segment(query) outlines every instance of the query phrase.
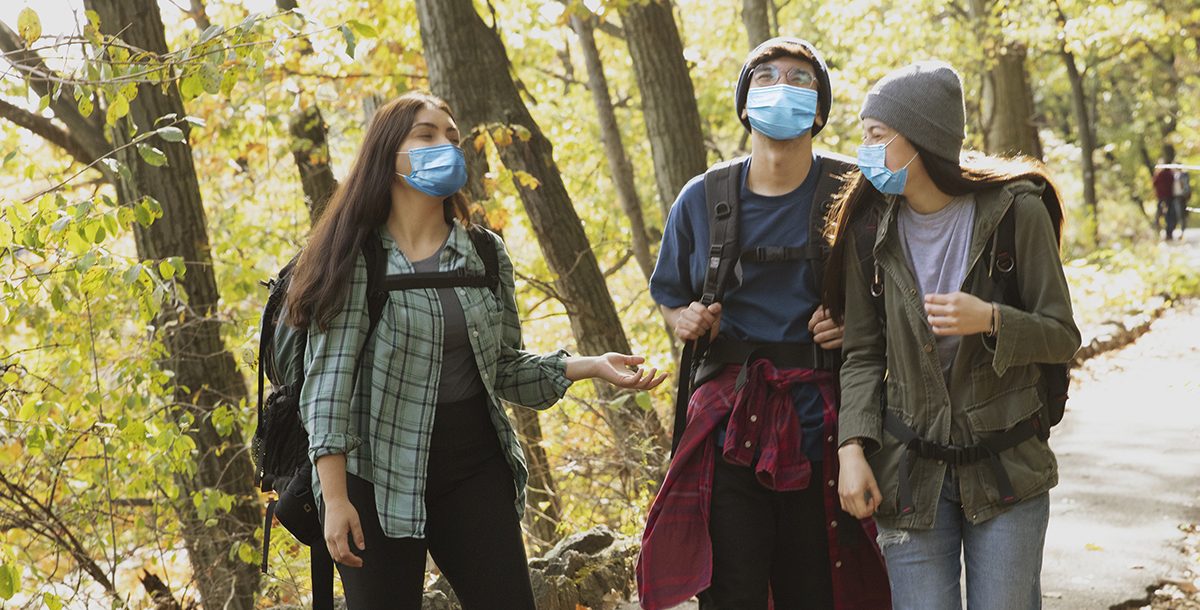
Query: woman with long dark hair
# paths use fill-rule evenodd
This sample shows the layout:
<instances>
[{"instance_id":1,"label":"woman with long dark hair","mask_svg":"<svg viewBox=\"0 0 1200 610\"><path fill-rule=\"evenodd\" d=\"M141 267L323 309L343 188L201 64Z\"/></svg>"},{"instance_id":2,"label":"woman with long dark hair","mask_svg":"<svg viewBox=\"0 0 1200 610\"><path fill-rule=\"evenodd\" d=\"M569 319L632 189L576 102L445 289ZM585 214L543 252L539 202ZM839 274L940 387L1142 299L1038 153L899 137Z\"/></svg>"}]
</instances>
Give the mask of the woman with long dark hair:
<instances>
[{"instance_id":1,"label":"woman with long dark hair","mask_svg":"<svg viewBox=\"0 0 1200 610\"><path fill-rule=\"evenodd\" d=\"M874 517L887 563L894 609L960 609L961 554L965 563L968 608L1016 610L1040 608L1040 567L1049 511L1048 490L1057 484L1056 458L1045 440L1052 417L1045 364L1067 362L1081 344L1059 255L1063 213L1058 194L1046 171L1034 161L961 154L965 128L961 82L953 68L942 62L919 62L889 74L870 91L860 114L865 135L857 157L862 174L848 184L831 214L832 257L823 298L835 319L845 321L839 440L841 505L857 518Z\"/></svg>"},{"instance_id":2,"label":"woman with long dark hair","mask_svg":"<svg viewBox=\"0 0 1200 610\"><path fill-rule=\"evenodd\" d=\"M572 357L562 350L543 356L524 351L514 295L513 266L499 237L470 223L463 187L467 178L459 131L446 102L426 93L407 93L377 110L355 161L314 230L294 272L288 295L289 323L308 330L304 383L300 400L327 546L339 569L349 608L421 608L427 551L454 588L465 609L534 609L520 526L527 472L520 446L499 399L532 408L547 408L559 400L573 381L595 377L628 389L650 389L666 377L636 369L642 358L612 353L597 357ZM388 282L414 273L451 280L440 286L391 291L372 333L368 310L368 272L363 246L379 248ZM487 276L487 259L497 261L498 284L456 285L455 278Z\"/></svg>"}]
</instances>

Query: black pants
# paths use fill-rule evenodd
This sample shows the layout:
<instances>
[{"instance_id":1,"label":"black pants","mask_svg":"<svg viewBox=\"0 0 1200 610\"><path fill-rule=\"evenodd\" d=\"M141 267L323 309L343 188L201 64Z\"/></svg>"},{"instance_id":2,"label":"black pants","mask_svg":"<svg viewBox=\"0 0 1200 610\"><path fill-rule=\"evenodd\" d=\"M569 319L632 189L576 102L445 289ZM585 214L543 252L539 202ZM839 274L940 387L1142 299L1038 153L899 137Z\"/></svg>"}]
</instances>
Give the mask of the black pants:
<instances>
[{"instance_id":1,"label":"black pants","mask_svg":"<svg viewBox=\"0 0 1200 610\"><path fill-rule=\"evenodd\" d=\"M421 609L427 550L449 582L466 610L503 608L517 610L535 610L518 514L512 473L502 453L496 431L489 417L485 396L464 401L437 405L425 495L427 519L424 538L390 538L383 533L375 506L374 487L362 478L348 475L348 497L359 514L366 541L366 551L357 554L364 559L361 569L338 565L349 609Z\"/></svg>"},{"instance_id":2,"label":"black pants","mask_svg":"<svg viewBox=\"0 0 1200 610\"><path fill-rule=\"evenodd\" d=\"M829 561L828 534L820 475L815 476L807 490L776 492L760 486L751 468L729 464L718 454L715 465L711 509L710 534L713 545L713 574L711 587L700 594L700 609L705 610L765 610L768 606L768 587L773 598L775 610L830 610L834 608ZM819 473L821 467L814 462L814 470Z\"/></svg>"}]
</instances>

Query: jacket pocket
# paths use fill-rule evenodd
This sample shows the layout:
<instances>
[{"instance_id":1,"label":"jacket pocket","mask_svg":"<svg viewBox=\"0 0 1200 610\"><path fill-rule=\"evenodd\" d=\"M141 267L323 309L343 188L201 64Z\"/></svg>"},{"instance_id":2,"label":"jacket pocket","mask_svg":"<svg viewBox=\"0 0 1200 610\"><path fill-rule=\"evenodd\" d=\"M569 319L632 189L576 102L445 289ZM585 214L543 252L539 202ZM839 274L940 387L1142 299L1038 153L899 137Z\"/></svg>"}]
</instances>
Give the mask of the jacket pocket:
<instances>
[{"instance_id":1,"label":"jacket pocket","mask_svg":"<svg viewBox=\"0 0 1200 610\"><path fill-rule=\"evenodd\" d=\"M1041 408L1041 398L1037 390L1040 374L1037 365L1029 365L1010 368L1003 376L998 376L989 363L975 368L971 372L971 389L970 400L964 409L972 429L976 432L994 432L1008 429L1031 416Z\"/></svg>"}]
</instances>

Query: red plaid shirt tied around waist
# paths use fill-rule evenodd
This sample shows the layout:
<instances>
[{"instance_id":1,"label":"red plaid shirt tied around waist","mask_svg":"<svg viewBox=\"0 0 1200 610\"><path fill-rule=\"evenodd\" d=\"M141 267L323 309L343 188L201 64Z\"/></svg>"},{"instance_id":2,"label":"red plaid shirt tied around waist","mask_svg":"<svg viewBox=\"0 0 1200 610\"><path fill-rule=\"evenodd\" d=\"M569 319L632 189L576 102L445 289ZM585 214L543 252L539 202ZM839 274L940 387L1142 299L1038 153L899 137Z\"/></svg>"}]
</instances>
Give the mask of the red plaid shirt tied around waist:
<instances>
[{"instance_id":1,"label":"red plaid shirt tied around waist","mask_svg":"<svg viewBox=\"0 0 1200 610\"><path fill-rule=\"evenodd\" d=\"M640 605L647 610L664 610L685 602L711 585L713 559L709 525L716 448L713 435L723 422L728 421L722 456L731 463L754 467L756 476L763 486L778 491L801 490L814 483L812 465L803 451L801 426L791 400L790 388L797 383L817 383L824 401L824 457L820 481L824 492L832 578L836 610L883 610L891 607L886 572L875 541L875 525L869 520L859 522L841 510L836 489L836 379L833 373L808 369L778 369L767 359L752 362L744 379L738 379L742 366L728 365L719 375L696 390L689 403L687 425L663 485L650 509L637 568Z\"/></svg>"}]
</instances>

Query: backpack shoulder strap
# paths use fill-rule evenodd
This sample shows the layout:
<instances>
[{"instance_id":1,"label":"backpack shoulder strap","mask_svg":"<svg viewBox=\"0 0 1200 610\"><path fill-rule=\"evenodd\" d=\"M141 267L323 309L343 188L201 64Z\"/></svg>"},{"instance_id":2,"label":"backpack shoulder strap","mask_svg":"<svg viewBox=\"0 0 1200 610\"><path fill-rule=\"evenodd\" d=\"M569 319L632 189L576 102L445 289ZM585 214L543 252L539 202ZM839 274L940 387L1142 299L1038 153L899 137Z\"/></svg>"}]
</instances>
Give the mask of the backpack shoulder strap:
<instances>
[{"instance_id":1,"label":"backpack shoulder strap","mask_svg":"<svg viewBox=\"0 0 1200 610\"><path fill-rule=\"evenodd\" d=\"M370 231L360 248L365 261L367 273L367 283L366 287L369 325L367 334L368 340L373 333L381 317L388 300L388 292L382 288L386 274L387 257L382 242L374 231Z\"/></svg>"},{"instance_id":2,"label":"backpack shoulder strap","mask_svg":"<svg viewBox=\"0 0 1200 610\"><path fill-rule=\"evenodd\" d=\"M720 301L729 282L729 277L740 253L739 244L739 194L741 183L741 174L746 158L742 157L719 163L707 170L704 176L704 187L709 226L709 245L708 260L700 302L707 305Z\"/></svg>"},{"instance_id":3,"label":"backpack shoulder strap","mask_svg":"<svg viewBox=\"0 0 1200 610\"><path fill-rule=\"evenodd\" d=\"M843 186L845 176L857 169L857 164L852 158L839 154L818 150L821 166L810 210L808 242L805 251L805 257L812 263L817 286L823 286L825 263L829 256L830 248L824 235L829 213L836 196Z\"/></svg>"},{"instance_id":4,"label":"backpack shoulder strap","mask_svg":"<svg viewBox=\"0 0 1200 610\"><path fill-rule=\"evenodd\" d=\"M499 245L493 233L481 226L475 225L468 230L468 234L478 255L484 264L487 287L498 297L500 280L498 250Z\"/></svg>"}]
</instances>

